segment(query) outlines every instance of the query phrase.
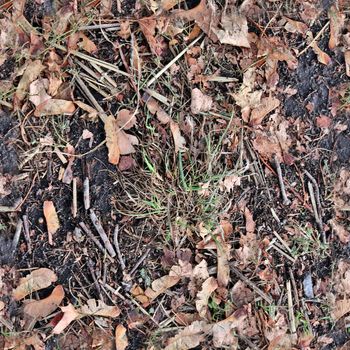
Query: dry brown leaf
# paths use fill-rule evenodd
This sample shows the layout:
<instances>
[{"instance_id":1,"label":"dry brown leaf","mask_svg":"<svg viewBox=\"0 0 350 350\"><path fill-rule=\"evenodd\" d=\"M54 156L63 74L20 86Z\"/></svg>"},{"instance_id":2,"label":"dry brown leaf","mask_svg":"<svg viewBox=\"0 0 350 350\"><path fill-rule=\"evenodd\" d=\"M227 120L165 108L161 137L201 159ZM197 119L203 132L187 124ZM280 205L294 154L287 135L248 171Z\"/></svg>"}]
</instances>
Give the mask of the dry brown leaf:
<instances>
[{"instance_id":1,"label":"dry brown leaf","mask_svg":"<svg viewBox=\"0 0 350 350\"><path fill-rule=\"evenodd\" d=\"M209 310L208 306L208 302L211 295L218 287L218 284L215 278L211 277L208 278L208 279L204 281L201 291L200 290L197 294L196 303L196 308L200 317L205 318L207 317L208 310Z\"/></svg>"},{"instance_id":2,"label":"dry brown leaf","mask_svg":"<svg viewBox=\"0 0 350 350\"><path fill-rule=\"evenodd\" d=\"M241 177L238 176L234 174L226 176L223 180L220 181L220 188L221 190L225 190L225 188L227 192L230 192L234 187L239 186L240 186L241 182Z\"/></svg>"},{"instance_id":3,"label":"dry brown leaf","mask_svg":"<svg viewBox=\"0 0 350 350\"><path fill-rule=\"evenodd\" d=\"M172 276L166 275L152 282L151 287L148 287L145 291L145 295L151 300L153 300L170 288L177 284L180 280L181 278L178 276Z\"/></svg>"},{"instance_id":4,"label":"dry brown leaf","mask_svg":"<svg viewBox=\"0 0 350 350\"><path fill-rule=\"evenodd\" d=\"M345 51L344 56L346 72L346 74L349 78L350 76L350 50L346 50L348 51Z\"/></svg>"},{"instance_id":5,"label":"dry brown leaf","mask_svg":"<svg viewBox=\"0 0 350 350\"><path fill-rule=\"evenodd\" d=\"M230 266L229 268L230 255L231 245L228 243L224 242L220 242L218 243L217 254L217 278L218 286L221 287L226 287L228 284L230 280Z\"/></svg>"},{"instance_id":6,"label":"dry brown leaf","mask_svg":"<svg viewBox=\"0 0 350 350\"><path fill-rule=\"evenodd\" d=\"M60 308L63 313L63 317L61 319L53 329L52 333L54 334L58 334L62 333L65 328L72 322L76 319L80 317L80 315L71 303L66 306Z\"/></svg>"},{"instance_id":7,"label":"dry brown leaf","mask_svg":"<svg viewBox=\"0 0 350 350\"><path fill-rule=\"evenodd\" d=\"M98 114L97 110L90 106L80 101L74 101L75 104L83 110L87 112L88 112L87 118L91 120L92 121L97 121L98 119Z\"/></svg>"},{"instance_id":8,"label":"dry brown leaf","mask_svg":"<svg viewBox=\"0 0 350 350\"><path fill-rule=\"evenodd\" d=\"M120 109L118 113L116 118L116 122L118 126L122 129L128 130L129 129L135 126L137 122L137 120L134 112L132 112L126 109Z\"/></svg>"},{"instance_id":9,"label":"dry brown leaf","mask_svg":"<svg viewBox=\"0 0 350 350\"><path fill-rule=\"evenodd\" d=\"M330 23L330 33L329 42L328 47L329 45L329 49L333 50L338 46L339 42L339 38L345 23L346 16L338 10L336 5L332 5L329 9L328 11L328 15Z\"/></svg>"},{"instance_id":10,"label":"dry brown leaf","mask_svg":"<svg viewBox=\"0 0 350 350\"><path fill-rule=\"evenodd\" d=\"M115 338L116 350L125 350L127 347L129 343L128 342L127 334L126 333L126 329L123 325L119 324L116 328L115 333Z\"/></svg>"},{"instance_id":11,"label":"dry brown leaf","mask_svg":"<svg viewBox=\"0 0 350 350\"><path fill-rule=\"evenodd\" d=\"M350 242L350 233L348 229L347 229L335 219L331 219L329 222L333 230L337 235L339 239L342 243L346 244Z\"/></svg>"},{"instance_id":12,"label":"dry brown leaf","mask_svg":"<svg viewBox=\"0 0 350 350\"><path fill-rule=\"evenodd\" d=\"M126 155L131 154L136 152L135 147L134 149L133 145L138 145L139 143L137 137L134 136L126 133L123 130L119 129L118 132L118 145L120 153L120 155Z\"/></svg>"},{"instance_id":13,"label":"dry brown leaf","mask_svg":"<svg viewBox=\"0 0 350 350\"><path fill-rule=\"evenodd\" d=\"M238 338L235 334L235 330L239 325L242 321L241 318L237 318L235 314L234 314L229 317L213 325L212 331L213 339L213 343L214 347L219 348L228 348L233 350L237 349L238 343Z\"/></svg>"},{"instance_id":14,"label":"dry brown leaf","mask_svg":"<svg viewBox=\"0 0 350 350\"><path fill-rule=\"evenodd\" d=\"M303 35L307 32L308 28L308 27L305 23L294 20L287 17L284 17L285 20L287 20L287 22L285 26L285 28L288 32L295 33L297 32Z\"/></svg>"},{"instance_id":15,"label":"dry brown leaf","mask_svg":"<svg viewBox=\"0 0 350 350\"><path fill-rule=\"evenodd\" d=\"M111 16L112 14L112 9L113 1L111 0L101 0L100 3L100 12L101 16Z\"/></svg>"},{"instance_id":16,"label":"dry brown leaf","mask_svg":"<svg viewBox=\"0 0 350 350\"><path fill-rule=\"evenodd\" d=\"M156 30L158 26L157 18L155 17L145 17L140 19L139 18L138 24L139 22L140 28L146 39L153 54L157 56L161 56L163 53L165 46L164 38L159 35L156 35ZM161 21L161 19L158 20Z\"/></svg>"},{"instance_id":17,"label":"dry brown leaf","mask_svg":"<svg viewBox=\"0 0 350 350\"><path fill-rule=\"evenodd\" d=\"M191 112L194 114L198 114L201 112L206 112L210 110L212 106L213 101L211 97L204 94L197 88L194 88L191 93Z\"/></svg>"},{"instance_id":18,"label":"dry brown leaf","mask_svg":"<svg viewBox=\"0 0 350 350\"><path fill-rule=\"evenodd\" d=\"M57 99L50 99L45 101L36 107L34 114L34 115L38 117L41 116L46 116L59 115L64 114L69 115L73 114L76 108L73 102L72 101Z\"/></svg>"},{"instance_id":19,"label":"dry brown leaf","mask_svg":"<svg viewBox=\"0 0 350 350\"><path fill-rule=\"evenodd\" d=\"M175 148L175 153L177 153L181 150L185 149L186 141L182 135L181 134L180 129L178 123L171 121L170 123L170 127L172 134L174 142Z\"/></svg>"},{"instance_id":20,"label":"dry brown leaf","mask_svg":"<svg viewBox=\"0 0 350 350\"><path fill-rule=\"evenodd\" d=\"M18 287L13 291L13 295L14 299L18 301L22 299L28 295L36 291L49 287L53 282L57 281L57 277L55 273L51 270L47 268L41 268L31 272L30 274L25 277L20 279Z\"/></svg>"},{"instance_id":21,"label":"dry brown leaf","mask_svg":"<svg viewBox=\"0 0 350 350\"><path fill-rule=\"evenodd\" d=\"M250 120L250 125L254 126L259 125L260 125L263 120L266 116L280 105L280 100L276 98L271 96L262 98L258 107L253 109L251 113Z\"/></svg>"},{"instance_id":22,"label":"dry brown leaf","mask_svg":"<svg viewBox=\"0 0 350 350\"><path fill-rule=\"evenodd\" d=\"M106 143L108 150L108 159L111 164L117 165L119 161L120 157L119 139L119 132L118 134L119 129L116 122L115 118L111 115L106 118L104 125L104 127L106 135Z\"/></svg>"},{"instance_id":23,"label":"dry brown leaf","mask_svg":"<svg viewBox=\"0 0 350 350\"><path fill-rule=\"evenodd\" d=\"M120 20L119 25L120 25L120 29L117 33L117 35L126 40L127 39L131 36L130 22L127 20Z\"/></svg>"},{"instance_id":24,"label":"dry brown leaf","mask_svg":"<svg viewBox=\"0 0 350 350\"><path fill-rule=\"evenodd\" d=\"M187 326L176 335L168 340L168 345L163 350L185 350L192 349L200 345L200 343L204 341L206 336L212 327L204 321L194 321L191 325Z\"/></svg>"},{"instance_id":25,"label":"dry brown leaf","mask_svg":"<svg viewBox=\"0 0 350 350\"><path fill-rule=\"evenodd\" d=\"M51 294L47 297L43 299L39 300L35 300L25 303L24 309L24 313L29 316L36 319L40 319L46 317L58 308L64 297L64 290L62 285L57 285L54 289Z\"/></svg>"},{"instance_id":26,"label":"dry brown leaf","mask_svg":"<svg viewBox=\"0 0 350 350\"><path fill-rule=\"evenodd\" d=\"M41 64L41 60L36 60L30 63L29 63L24 72L17 87L14 99L15 108L19 108L19 104L25 97L29 88L30 84L35 80L36 80L40 73L44 70L45 66Z\"/></svg>"},{"instance_id":27,"label":"dry brown leaf","mask_svg":"<svg viewBox=\"0 0 350 350\"><path fill-rule=\"evenodd\" d=\"M29 87L29 100L36 106L37 106L49 99L51 99L51 96L47 94L47 90L49 86L49 80L40 78L31 83Z\"/></svg>"},{"instance_id":28,"label":"dry brown leaf","mask_svg":"<svg viewBox=\"0 0 350 350\"><path fill-rule=\"evenodd\" d=\"M170 116L164 111L156 100L148 95L149 94L144 94L142 98L146 103L146 105L149 111L152 115L156 115L157 119L163 124L167 124L168 123L172 120Z\"/></svg>"},{"instance_id":29,"label":"dry brown leaf","mask_svg":"<svg viewBox=\"0 0 350 350\"><path fill-rule=\"evenodd\" d=\"M241 47L250 48L250 44L248 38L248 28L247 21L246 17L239 13L231 6L227 6L225 10L222 15L220 24L223 29L215 28L213 30L221 43L224 44L229 44L235 46Z\"/></svg>"},{"instance_id":30,"label":"dry brown leaf","mask_svg":"<svg viewBox=\"0 0 350 350\"><path fill-rule=\"evenodd\" d=\"M84 316L94 316L109 317L114 318L120 315L120 310L118 306L109 306L102 302L103 301L93 299L89 299L86 305L83 306L77 311Z\"/></svg>"},{"instance_id":31,"label":"dry brown leaf","mask_svg":"<svg viewBox=\"0 0 350 350\"><path fill-rule=\"evenodd\" d=\"M4 340L4 346L3 350L26 350L29 348L27 347L32 347L36 350L43 350L45 349L45 345L41 340L39 334L35 333L31 335L28 337L24 336L22 332L18 334L13 336L6 336Z\"/></svg>"},{"instance_id":32,"label":"dry brown leaf","mask_svg":"<svg viewBox=\"0 0 350 350\"><path fill-rule=\"evenodd\" d=\"M345 315L350 312L350 299L346 298L346 299L336 301L334 305L332 305L331 312L331 316L335 322Z\"/></svg>"},{"instance_id":33,"label":"dry brown leaf","mask_svg":"<svg viewBox=\"0 0 350 350\"><path fill-rule=\"evenodd\" d=\"M330 64L332 60L331 60L330 56L319 48L316 41L312 42L311 46L313 50L317 56L318 61L323 64L326 65Z\"/></svg>"},{"instance_id":34,"label":"dry brown leaf","mask_svg":"<svg viewBox=\"0 0 350 350\"><path fill-rule=\"evenodd\" d=\"M52 27L52 32L56 35L58 36L65 33L67 31L69 24L70 19L73 15L74 13L73 4L67 4L69 5L62 6L55 14L55 22Z\"/></svg>"},{"instance_id":35,"label":"dry brown leaf","mask_svg":"<svg viewBox=\"0 0 350 350\"><path fill-rule=\"evenodd\" d=\"M150 298L146 296L144 291L139 285L135 284L131 289L130 292L135 298L138 301L145 307L147 307L150 303Z\"/></svg>"},{"instance_id":36,"label":"dry brown leaf","mask_svg":"<svg viewBox=\"0 0 350 350\"><path fill-rule=\"evenodd\" d=\"M53 236L57 231L60 227L58 216L53 202L51 201L44 201L43 210L47 225L49 244L52 245L53 243Z\"/></svg>"},{"instance_id":37,"label":"dry brown leaf","mask_svg":"<svg viewBox=\"0 0 350 350\"><path fill-rule=\"evenodd\" d=\"M245 284L245 283L239 280L234 285L230 292L231 298L233 303L238 307L248 304L254 300L254 294L251 289L248 288Z\"/></svg>"}]
</instances>

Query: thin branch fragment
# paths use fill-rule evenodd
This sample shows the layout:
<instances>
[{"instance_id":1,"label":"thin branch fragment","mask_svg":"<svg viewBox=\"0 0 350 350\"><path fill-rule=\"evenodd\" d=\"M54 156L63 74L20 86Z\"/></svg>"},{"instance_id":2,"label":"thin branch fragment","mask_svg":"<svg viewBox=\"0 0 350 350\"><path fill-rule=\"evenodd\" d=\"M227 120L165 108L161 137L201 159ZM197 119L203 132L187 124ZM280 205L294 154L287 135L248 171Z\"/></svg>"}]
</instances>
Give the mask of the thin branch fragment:
<instances>
[{"instance_id":1,"label":"thin branch fragment","mask_svg":"<svg viewBox=\"0 0 350 350\"><path fill-rule=\"evenodd\" d=\"M286 284L287 289L288 305L289 320L290 320L291 333L294 334L296 333L296 326L294 313L293 302L292 294L291 289L291 283L289 279Z\"/></svg>"},{"instance_id":2,"label":"thin branch fragment","mask_svg":"<svg viewBox=\"0 0 350 350\"><path fill-rule=\"evenodd\" d=\"M19 242L20 234L21 234L23 225L23 221L19 218L17 223L16 228L15 234L12 241L12 253L14 254L17 248L18 242Z\"/></svg>"},{"instance_id":3,"label":"thin branch fragment","mask_svg":"<svg viewBox=\"0 0 350 350\"><path fill-rule=\"evenodd\" d=\"M105 246L111 257L115 257L116 255L116 253L109 239L100 222L95 213L91 208L90 211L90 218L95 228L99 234Z\"/></svg>"},{"instance_id":4,"label":"thin branch fragment","mask_svg":"<svg viewBox=\"0 0 350 350\"><path fill-rule=\"evenodd\" d=\"M142 263L146 258L150 252L151 250L149 247L146 252L142 255L133 268L130 272L129 275L131 276L135 273L137 269Z\"/></svg>"},{"instance_id":5,"label":"thin branch fragment","mask_svg":"<svg viewBox=\"0 0 350 350\"><path fill-rule=\"evenodd\" d=\"M83 197L85 211L86 210L90 209L90 184L89 179L87 176L84 180L83 185Z\"/></svg>"},{"instance_id":6,"label":"thin branch fragment","mask_svg":"<svg viewBox=\"0 0 350 350\"><path fill-rule=\"evenodd\" d=\"M114 243L116 250L118 258L119 261L122 269L124 271L126 267L125 264L123 257L120 250L118 238L119 234L119 225L117 224L114 231Z\"/></svg>"},{"instance_id":7,"label":"thin branch fragment","mask_svg":"<svg viewBox=\"0 0 350 350\"><path fill-rule=\"evenodd\" d=\"M286 205L290 205L291 203L291 202L288 198L286 192L283 180L282 172L280 164L276 156L275 158L275 163L277 171L279 181L281 190L281 194L283 199L283 204Z\"/></svg>"},{"instance_id":8,"label":"thin branch fragment","mask_svg":"<svg viewBox=\"0 0 350 350\"><path fill-rule=\"evenodd\" d=\"M75 218L77 215L78 210L77 205L77 178L75 177L73 178L72 187L73 196L72 205L72 216Z\"/></svg>"},{"instance_id":9,"label":"thin branch fragment","mask_svg":"<svg viewBox=\"0 0 350 350\"><path fill-rule=\"evenodd\" d=\"M27 215L23 215L22 220L23 220L24 236L27 243L28 254L32 252L31 241L30 232L28 216Z\"/></svg>"}]
</instances>

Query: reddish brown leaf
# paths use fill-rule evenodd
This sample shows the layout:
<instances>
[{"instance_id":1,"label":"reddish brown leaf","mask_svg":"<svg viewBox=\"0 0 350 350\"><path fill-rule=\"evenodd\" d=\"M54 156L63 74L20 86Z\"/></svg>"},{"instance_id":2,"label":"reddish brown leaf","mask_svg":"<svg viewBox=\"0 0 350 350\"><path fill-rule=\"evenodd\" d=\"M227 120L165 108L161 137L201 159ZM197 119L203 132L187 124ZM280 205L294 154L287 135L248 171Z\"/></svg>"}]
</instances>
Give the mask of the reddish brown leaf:
<instances>
[{"instance_id":1,"label":"reddish brown leaf","mask_svg":"<svg viewBox=\"0 0 350 350\"><path fill-rule=\"evenodd\" d=\"M116 328L115 333L115 338L116 350L125 350L127 347L129 343L128 342L127 334L126 333L126 329L123 325L119 324Z\"/></svg>"}]
</instances>

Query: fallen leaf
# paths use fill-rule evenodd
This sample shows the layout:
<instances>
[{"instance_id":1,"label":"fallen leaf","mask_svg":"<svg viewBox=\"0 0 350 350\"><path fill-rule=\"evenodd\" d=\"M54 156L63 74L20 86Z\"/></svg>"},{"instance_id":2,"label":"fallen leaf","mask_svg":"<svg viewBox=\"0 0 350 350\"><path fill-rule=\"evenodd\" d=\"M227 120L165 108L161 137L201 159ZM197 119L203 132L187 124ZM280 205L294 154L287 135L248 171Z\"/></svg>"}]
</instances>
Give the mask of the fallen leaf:
<instances>
[{"instance_id":1,"label":"fallen leaf","mask_svg":"<svg viewBox=\"0 0 350 350\"><path fill-rule=\"evenodd\" d=\"M16 92L14 96L14 100L15 108L19 108L19 104L25 97L29 88L30 84L35 80L36 80L40 73L44 70L45 66L41 64L41 60L36 60L30 63L29 63L24 72L17 87Z\"/></svg>"},{"instance_id":2,"label":"fallen leaf","mask_svg":"<svg viewBox=\"0 0 350 350\"><path fill-rule=\"evenodd\" d=\"M330 117L323 115L318 116L320 117L316 117L316 125L321 128L329 128L332 122L331 118L328 118Z\"/></svg>"},{"instance_id":3,"label":"fallen leaf","mask_svg":"<svg viewBox=\"0 0 350 350\"><path fill-rule=\"evenodd\" d=\"M191 325L187 326L176 335L168 340L168 345L163 350L185 350L192 349L200 345L200 343L204 341L207 333L208 333L211 327L204 321L194 321Z\"/></svg>"},{"instance_id":4,"label":"fallen leaf","mask_svg":"<svg viewBox=\"0 0 350 350\"><path fill-rule=\"evenodd\" d=\"M101 0L100 3L100 12L101 16L111 16L112 12L112 8L113 2L112 0Z\"/></svg>"},{"instance_id":5,"label":"fallen leaf","mask_svg":"<svg viewBox=\"0 0 350 350\"><path fill-rule=\"evenodd\" d=\"M47 90L49 85L49 83L48 79L43 79L39 78L31 83L29 87L29 100L36 106L37 106L49 99L51 99L51 96L47 94Z\"/></svg>"},{"instance_id":6,"label":"fallen leaf","mask_svg":"<svg viewBox=\"0 0 350 350\"><path fill-rule=\"evenodd\" d=\"M129 20L120 20L119 24L120 28L120 29L117 33L117 35L126 40L127 39L131 36L131 33L130 24Z\"/></svg>"},{"instance_id":7,"label":"fallen leaf","mask_svg":"<svg viewBox=\"0 0 350 350\"><path fill-rule=\"evenodd\" d=\"M248 38L248 29L247 20L245 16L238 13L236 9L232 6L226 6L221 18L220 26L224 29L214 28L213 30L221 43L224 44L229 44L235 46L241 47L250 48L250 44Z\"/></svg>"},{"instance_id":8,"label":"fallen leaf","mask_svg":"<svg viewBox=\"0 0 350 350\"><path fill-rule=\"evenodd\" d=\"M345 18L346 18L344 13L342 13L338 10L336 5L332 5L329 9L328 11L328 15L330 23L330 31L329 44L328 42L329 49L333 50L338 46L339 42L339 38L345 23Z\"/></svg>"},{"instance_id":9,"label":"fallen leaf","mask_svg":"<svg viewBox=\"0 0 350 350\"><path fill-rule=\"evenodd\" d=\"M207 317L208 310L209 310L208 306L208 302L211 295L218 287L218 284L215 278L211 277L208 278L208 279L204 281L201 291L200 290L197 294L196 303L196 308L200 317L205 318Z\"/></svg>"},{"instance_id":10,"label":"fallen leaf","mask_svg":"<svg viewBox=\"0 0 350 350\"><path fill-rule=\"evenodd\" d=\"M63 114L70 115L74 112L76 108L73 102L71 101L64 100L58 99L50 99L45 101L36 107L34 114L36 117L43 116L59 115Z\"/></svg>"},{"instance_id":11,"label":"fallen leaf","mask_svg":"<svg viewBox=\"0 0 350 350\"><path fill-rule=\"evenodd\" d=\"M98 117L98 114L97 110L90 106L80 101L74 101L75 104L83 110L87 112L88 112L87 118L93 121L97 121Z\"/></svg>"},{"instance_id":12,"label":"fallen leaf","mask_svg":"<svg viewBox=\"0 0 350 350\"><path fill-rule=\"evenodd\" d=\"M128 342L127 334L126 333L126 329L123 325L119 324L116 328L115 333L115 338L116 350L125 350L127 347L129 343Z\"/></svg>"},{"instance_id":13,"label":"fallen leaf","mask_svg":"<svg viewBox=\"0 0 350 350\"><path fill-rule=\"evenodd\" d=\"M246 286L244 282L238 280L234 285L230 292L231 298L233 303L238 307L248 304L254 300L254 294L251 289L250 289Z\"/></svg>"},{"instance_id":14,"label":"fallen leaf","mask_svg":"<svg viewBox=\"0 0 350 350\"><path fill-rule=\"evenodd\" d=\"M191 94L191 112L194 114L198 114L201 112L206 112L210 110L212 106L213 101L211 97L204 94L197 88L193 88Z\"/></svg>"},{"instance_id":15,"label":"fallen leaf","mask_svg":"<svg viewBox=\"0 0 350 350\"><path fill-rule=\"evenodd\" d=\"M182 135L181 134L180 129L178 123L171 121L170 123L170 127L173 137L175 148L175 153L177 153L181 150L185 149L186 141Z\"/></svg>"},{"instance_id":16,"label":"fallen leaf","mask_svg":"<svg viewBox=\"0 0 350 350\"><path fill-rule=\"evenodd\" d=\"M228 348L233 350L237 349L238 343L238 338L235 334L235 330L239 325L242 319L237 318L234 314L229 317L213 325L212 331L213 339L213 343L214 347L219 348Z\"/></svg>"},{"instance_id":17,"label":"fallen leaf","mask_svg":"<svg viewBox=\"0 0 350 350\"><path fill-rule=\"evenodd\" d=\"M163 37L159 35L156 35L157 27L158 27L157 18L153 17L145 17L138 20L139 25L141 30L144 35L153 54L157 56L161 56L163 53L166 46L165 42Z\"/></svg>"},{"instance_id":18,"label":"fallen leaf","mask_svg":"<svg viewBox=\"0 0 350 350\"><path fill-rule=\"evenodd\" d=\"M72 322L76 319L80 317L80 315L76 310L72 304L68 304L67 306L61 307L61 311L63 312L63 316L61 319L53 329L52 333L54 334L58 334L62 333L65 328Z\"/></svg>"},{"instance_id":19,"label":"fallen leaf","mask_svg":"<svg viewBox=\"0 0 350 350\"><path fill-rule=\"evenodd\" d=\"M229 268L230 254L231 246L229 243L223 242L218 242L217 255L217 282L219 287L226 287L228 284L230 280L230 266Z\"/></svg>"},{"instance_id":20,"label":"fallen leaf","mask_svg":"<svg viewBox=\"0 0 350 350\"><path fill-rule=\"evenodd\" d=\"M118 134L119 129L116 122L115 118L111 115L106 118L104 125L104 127L106 135L106 143L108 150L108 161L112 164L117 165L119 161L120 157L119 139L119 132Z\"/></svg>"},{"instance_id":21,"label":"fallen leaf","mask_svg":"<svg viewBox=\"0 0 350 350\"><path fill-rule=\"evenodd\" d=\"M14 299L18 301L22 299L28 295L36 291L49 287L52 283L57 281L57 277L55 273L51 270L47 268L41 268L31 272L30 274L25 277L20 279L18 287L13 291L13 295Z\"/></svg>"},{"instance_id":22,"label":"fallen leaf","mask_svg":"<svg viewBox=\"0 0 350 350\"><path fill-rule=\"evenodd\" d=\"M87 299L87 304L83 306L78 310L80 314L84 315L85 316L94 316L109 317L114 318L120 315L120 310L118 306L109 306L102 302L103 301L93 299L89 299L88 301Z\"/></svg>"},{"instance_id":23,"label":"fallen leaf","mask_svg":"<svg viewBox=\"0 0 350 350\"><path fill-rule=\"evenodd\" d=\"M241 182L241 177L238 176L234 174L226 176L223 180L220 181L220 188L221 190L225 190L225 188L227 192L229 192L234 188L237 186L240 186Z\"/></svg>"},{"instance_id":24,"label":"fallen leaf","mask_svg":"<svg viewBox=\"0 0 350 350\"><path fill-rule=\"evenodd\" d=\"M137 137L134 136L126 133L122 130L118 128L118 145L120 153L120 155L126 155L131 154L136 152L135 148L132 146L140 144L139 143Z\"/></svg>"},{"instance_id":25,"label":"fallen leaf","mask_svg":"<svg viewBox=\"0 0 350 350\"><path fill-rule=\"evenodd\" d=\"M348 51L345 51L344 56L346 72L346 74L349 78L350 76L350 50L346 50Z\"/></svg>"},{"instance_id":26,"label":"fallen leaf","mask_svg":"<svg viewBox=\"0 0 350 350\"><path fill-rule=\"evenodd\" d=\"M163 124L167 124L168 123L172 120L170 116L164 111L156 100L145 93L142 98L146 103L146 105L149 111L152 115L156 115L157 119Z\"/></svg>"},{"instance_id":27,"label":"fallen leaf","mask_svg":"<svg viewBox=\"0 0 350 350\"><path fill-rule=\"evenodd\" d=\"M44 201L43 210L47 225L49 244L52 245L53 243L53 236L57 231L60 227L58 216L55 209L54 204L52 201Z\"/></svg>"},{"instance_id":28,"label":"fallen leaf","mask_svg":"<svg viewBox=\"0 0 350 350\"><path fill-rule=\"evenodd\" d=\"M118 126L122 129L128 130L129 129L135 126L137 122L137 120L134 112L132 112L126 109L120 109L118 113L116 118L116 122Z\"/></svg>"},{"instance_id":29,"label":"fallen leaf","mask_svg":"<svg viewBox=\"0 0 350 350\"><path fill-rule=\"evenodd\" d=\"M332 61L329 55L320 49L315 40L314 42L312 42L311 46L317 56L318 61L323 64L325 65L329 65L331 62Z\"/></svg>"},{"instance_id":30,"label":"fallen leaf","mask_svg":"<svg viewBox=\"0 0 350 350\"><path fill-rule=\"evenodd\" d=\"M340 241L341 242L345 244L349 243L350 241L350 233L348 229L347 229L340 223L335 219L331 219L329 222L333 230L337 235Z\"/></svg>"},{"instance_id":31,"label":"fallen leaf","mask_svg":"<svg viewBox=\"0 0 350 350\"><path fill-rule=\"evenodd\" d=\"M270 95L269 97L264 97L262 98L258 107L253 109L251 113L250 120L250 125L254 126L259 125L260 125L263 120L266 116L280 105L280 100Z\"/></svg>"},{"instance_id":32,"label":"fallen leaf","mask_svg":"<svg viewBox=\"0 0 350 350\"><path fill-rule=\"evenodd\" d=\"M178 276L172 276L166 275L152 282L151 287L149 287L145 290L145 294L151 301L158 297L159 295L163 293L167 290L175 285L179 282L181 278Z\"/></svg>"},{"instance_id":33,"label":"fallen leaf","mask_svg":"<svg viewBox=\"0 0 350 350\"><path fill-rule=\"evenodd\" d=\"M287 17L284 17L284 18L287 22L284 27L288 32L295 33L297 32L303 35L307 32L308 28L308 27L305 23L298 21L292 19Z\"/></svg>"},{"instance_id":34,"label":"fallen leaf","mask_svg":"<svg viewBox=\"0 0 350 350\"><path fill-rule=\"evenodd\" d=\"M136 161L130 156L122 156L118 164L118 168L121 172L129 170L135 167L136 165Z\"/></svg>"},{"instance_id":35,"label":"fallen leaf","mask_svg":"<svg viewBox=\"0 0 350 350\"><path fill-rule=\"evenodd\" d=\"M40 338L39 334L35 333L27 337L21 333L20 333L13 336L12 335L4 337L5 339L4 338L3 350L26 350L29 348L27 347L32 347L36 350L43 350L45 349L45 345Z\"/></svg>"},{"instance_id":36,"label":"fallen leaf","mask_svg":"<svg viewBox=\"0 0 350 350\"><path fill-rule=\"evenodd\" d=\"M62 301L64 297L64 290L62 285L57 285L54 289L50 295L44 299L38 300L29 301L25 304L24 309L24 313L29 316L35 319L39 319L44 318L56 310Z\"/></svg>"}]
</instances>

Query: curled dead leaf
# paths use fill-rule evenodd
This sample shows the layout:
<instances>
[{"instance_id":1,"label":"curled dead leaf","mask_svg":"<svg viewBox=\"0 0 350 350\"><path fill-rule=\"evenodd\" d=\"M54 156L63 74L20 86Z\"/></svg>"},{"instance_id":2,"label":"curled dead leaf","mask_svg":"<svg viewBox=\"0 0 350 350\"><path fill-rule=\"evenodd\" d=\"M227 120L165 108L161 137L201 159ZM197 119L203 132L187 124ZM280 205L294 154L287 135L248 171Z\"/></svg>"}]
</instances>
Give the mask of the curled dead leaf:
<instances>
[{"instance_id":1,"label":"curled dead leaf","mask_svg":"<svg viewBox=\"0 0 350 350\"><path fill-rule=\"evenodd\" d=\"M18 301L22 299L28 295L36 291L49 287L53 282L57 281L57 277L55 273L51 270L47 268L41 268L31 272L30 274L25 277L20 279L18 287L13 291L13 295L14 299Z\"/></svg>"},{"instance_id":2,"label":"curled dead leaf","mask_svg":"<svg viewBox=\"0 0 350 350\"><path fill-rule=\"evenodd\" d=\"M118 133L119 129L116 123L116 122L115 118L111 115L106 118L104 126L105 131L106 135L106 143L108 150L108 159L111 164L113 164L117 165L119 161L120 157L120 151L118 139L119 135Z\"/></svg>"},{"instance_id":3,"label":"curled dead leaf","mask_svg":"<svg viewBox=\"0 0 350 350\"><path fill-rule=\"evenodd\" d=\"M120 109L116 118L116 122L118 126L122 129L128 130L129 129L135 126L137 122L137 120L134 112L132 112L126 109Z\"/></svg>"},{"instance_id":4,"label":"curled dead leaf","mask_svg":"<svg viewBox=\"0 0 350 350\"><path fill-rule=\"evenodd\" d=\"M175 148L175 153L178 153L179 151L184 149L186 144L186 140L184 138L181 134L180 129L178 123L171 121L170 124L170 128L173 136Z\"/></svg>"},{"instance_id":5,"label":"curled dead leaf","mask_svg":"<svg viewBox=\"0 0 350 350\"><path fill-rule=\"evenodd\" d=\"M27 302L24 307L24 313L29 316L36 319L40 319L46 317L58 308L64 297L64 290L62 285L57 285L54 289L51 294L47 297L43 299L39 300L35 300Z\"/></svg>"},{"instance_id":6,"label":"curled dead leaf","mask_svg":"<svg viewBox=\"0 0 350 350\"><path fill-rule=\"evenodd\" d=\"M114 318L120 315L120 310L118 306L109 306L102 302L103 301L93 299L89 299L88 301L87 299L87 304L83 306L78 310L80 314L84 315L85 316L94 316L109 317Z\"/></svg>"},{"instance_id":7,"label":"curled dead leaf","mask_svg":"<svg viewBox=\"0 0 350 350\"><path fill-rule=\"evenodd\" d=\"M115 334L115 338L116 350L125 350L129 344L126 332L126 328L122 325L120 324L116 327Z\"/></svg>"},{"instance_id":8,"label":"curled dead leaf","mask_svg":"<svg viewBox=\"0 0 350 350\"><path fill-rule=\"evenodd\" d=\"M76 108L73 102L71 101L59 99L48 99L36 107L34 114L34 115L38 117L41 116L48 116L66 114L64 115L69 115L73 114Z\"/></svg>"},{"instance_id":9,"label":"curled dead leaf","mask_svg":"<svg viewBox=\"0 0 350 350\"><path fill-rule=\"evenodd\" d=\"M51 99L51 96L47 94L47 90L49 86L49 82L48 79L43 79L39 78L31 83L29 86L29 99L36 107L42 103L49 99Z\"/></svg>"},{"instance_id":10,"label":"curled dead leaf","mask_svg":"<svg viewBox=\"0 0 350 350\"><path fill-rule=\"evenodd\" d=\"M53 202L51 201L44 201L43 209L45 218L46 219L47 227L48 232L49 244L53 245L53 236L57 231L60 227L58 216Z\"/></svg>"},{"instance_id":11,"label":"curled dead leaf","mask_svg":"<svg viewBox=\"0 0 350 350\"><path fill-rule=\"evenodd\" d=\"M179 282L181 278L178 276L172 276L166 275L152 282L151 287L150 287L145 290L145 294L151 301L158 297L159 295L163 293L167 290L175 285Z\"/></svg>"},{"instance_id":12,"label":"curled dead leaf","mask_svg":"<svg viewBox=\"0 0 350 350\"><path fill-rule=\"evenodd\" d=\"M63 316L61 319L54 328L52 332L54 334L58 334L62 333L65 328L72 322L80 316L80 315L76 310L72 304L68 304L67 306L61 307L61 311L63 312Z\"/></svg>"},{"instance_id":13,"label":"curled dead leaf","mask_svg":"<svg viewBox=\"0 0 350 350\"><path fill-rule=\"evenodd\" d=\"M201 112L206 112L210 110L212 106L213 101L211 97L204 94L197 88L194 88L191 93L191 112L194 114L198 114Z\"/></svg>"},{"instance_id":14,"label":"curled dead leaf","mask_svg":"<svg viewBox=\"0 0 350 350\"><path fill-rule=\"evenodd\" d=\"M196 303L196 308L198 312L198 313L202 318L206 318L209 309L208 306L208 302L211 295L218 287L218 284L215 278L211 277L208 278L208 279L204 281L201 291L200 290L197 294Z\"/></svg>"}]
</instances>

